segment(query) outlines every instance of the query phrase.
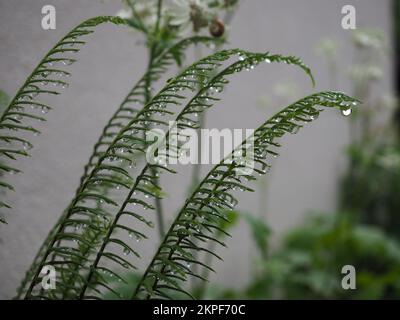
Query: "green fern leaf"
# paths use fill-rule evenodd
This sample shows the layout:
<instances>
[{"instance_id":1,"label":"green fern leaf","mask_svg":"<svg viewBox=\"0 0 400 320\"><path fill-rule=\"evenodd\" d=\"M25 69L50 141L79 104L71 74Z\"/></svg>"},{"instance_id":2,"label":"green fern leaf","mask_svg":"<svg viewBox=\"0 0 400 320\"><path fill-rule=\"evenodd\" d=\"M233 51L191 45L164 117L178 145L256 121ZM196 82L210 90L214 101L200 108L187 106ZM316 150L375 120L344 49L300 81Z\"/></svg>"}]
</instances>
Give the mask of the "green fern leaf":
<instances>
[{"instance_id":1,"label":"green fern leaf","mask_svg":"<svg viewBox=\"0 0 400 320\"><path fill-rule=\"evenodd\" d=\"M45 121L44 117L36 115L39 108L43 114L52 109L51 107L38 101L38 97L46 94L53 95L61 94L59 88L64 88L68 86L67 81L58 79L61 77L67 77L71 74L65 70L66 66L71 64L76 61L71 55L77 53L85 42L77 39L80 39L94 32L93 28L102 23L125 24L125 21L117 17L105 16L100 16L85 21L76 27L58 42L44 57L30 75L11 101L0 117L0 142L10 144L10 148L0 147L0 158L5 158L15 160L21 156L29 156L28 150L33 147L32 143L25 138L21 138L21 134L27 133L40 134L40 131L30 125L31 120L41 121ZM0 189L9 188L9 184L1 183ZM17 169L9 167L8 172L20 172Z\"/></svg>"},{"instance_id":2,"label":"green fern leaf","mask_svg":"<svg viewBox=\"0 0 400 320\"><path fill-rule=\"evenodd\" d=\"M209 95L210 88L218 88L221 92L223 87L228 81L223 77L238 72L247 67L253 66L262 61L267 60L268 62L273 61L281 62L282 61L299 65L305 69L307 73L311 75L308 68L303 65L299 60L293 57L283 57L279 55L259 54L252 54L234 50L229 52L227 59L233 54L236 55L240 53L242 57L245 54L247 58L234 63L215 76L211 78L209 82L202 88L186 106L177 118L178 127L183 128L189 127L194 127L194 124L189 126L187 118L188 114L195 112L189 109L191 108L196 107L195 113L202 112L212 105L206 106L203 110L199 110L200 101L216 101L219 100ZM156 195L145 191L140 186L141 183L149 183L149 176L146 172L152 170L152 165L147 165L138 178L121 208L114 219L114 223L108 232L106 239L113 233L115 224L122 215L126 213L126 206L133 201L137 204L139 204L144 208L151 209L152 207L142 200L132 199L132 195L135 193L141 193L148 196L156 197ZM107 244L106 240L98 253L92 268L95 269L102 256L102 253ZM157 169L164 168L157 165ZM84 287L82 292L83 294L86 288ZM183 76L187 79L187 75Z\"/></svg>"},{"instance_id":3,"label":"green fern leaf","mask_svg":"<svg viewBox=\"0 0 400 320\"><path fill-rule=\"evenodd\" d=\"M190 265L195 264L204 268L210 269L210 267L199 260L194 260L188 257L194 256L193 253L204 250L206 242L211 241L224 245L216 236L216 231L220 222L226 220L224 210L231 209L236 205L237 201L232 194L235 189L239 189L243 191L252 190L245 185L256 178L255 174L264 175L270 166L268 160L270 154L276 155L275 149L280 146L277 140L287 133L294 133L306 123L310 122L317 118L322 109L318 109L319 106L347 110L360 102L356 100L338 92L321 92L307 97L282 110L267 121L256 130L252 139L247 139L226 158L217 165L210 171L187 201L175 220L136 289L133 298L164 298L174 292L182 292L182 281L173 285L165 279L178 272L185 280L189 276L197 276L190 270ZM235 159L235 152L242 152L249 149L249 143L254 147L255 168L249 167L248 162ZM251 173L242 174L244 169L251 169Z\"/></svg>"},{"instance_id":4,"label":"green fern leaf","mask_svg":"<svg viewBox=\"0 0 400 320\"><path fill-rule=\"evenodd\" d=\"M100 157L102 156L117 134L137 113L139 110L137 107L145 104L146 89L147 81L154 83L167 71L168 67L172 65L174 61L180 66L184 59L185 51L191 45L215 43L219 43L222 41L214 38L199 36L193 36L195 37L186 38L172 45L163 51L150 67L148 72L137 82L118 108L105 127L95 146L81 178L81 182L77 192L88 176ZM57 228L64 217L63 214L54 228L49 233L46 239L35 257L31 266L17 291L16 299L20 299L27 289L26 287L32 279L45 252L48 245L55 234ZM109 189L116 185L123 187L129 187L120 179L116 179L114 175L111 179L103 178L93 178L90 185L94 185L104 193ZM101 165L100 169L108 170L121 175L129 179L129 173L123 168ZM90 208L85 208L75 207L79 212L90 211L94 211ZM150 227L152 222L144 220L140 215L135 218L145 221ZM98 210L96 213L107 215ZM12 171L12 168L7 169Z\"/></svg>"}]
</instances>

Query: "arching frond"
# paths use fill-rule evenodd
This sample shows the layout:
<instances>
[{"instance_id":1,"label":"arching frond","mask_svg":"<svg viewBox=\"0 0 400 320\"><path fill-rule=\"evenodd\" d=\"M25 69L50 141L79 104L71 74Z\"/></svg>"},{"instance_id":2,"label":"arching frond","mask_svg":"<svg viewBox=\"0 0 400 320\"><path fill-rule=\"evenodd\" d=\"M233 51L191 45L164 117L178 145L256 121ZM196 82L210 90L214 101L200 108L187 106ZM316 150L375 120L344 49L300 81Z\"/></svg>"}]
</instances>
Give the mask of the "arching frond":
<instances>
[{"instance_id":1,"label":"arching frond","mask_svg":"<svg viewBox=\"0 0 400 320\"><path fill-rule=\"evenodd\" d=\"M153 84L159 80L162 75L166 73L169 67L175 63L181 65L186 50L190 45L217 43L222 41L214 38L201 36L193 36L195 37L186 38L171 46L162 52L160 56L149 66L149 70L135 85L123 101L117 110L106 125L99 139L95 145L93 152L88 163L85 167L85 172L81 179L82 183L88 175L99 159L109 147L120 130L124 128L141 109L146 103L147 88L146 87L149 83Z\"/></svg>"},{"instance_id":2,"label":"arching frond","mask_svg":"<svg viewBox=\"0 0 400 320\"><path fill-rule=\"evenodd\" d=\"M225 50L202 59L188 68L175 78L170 80L166 86L147 104L127 126L121 130L87 178L70 207L55 236L48 248L38 270L44 265L49 264L64 268L68 274L69 259L58 260L51 258L58 255L53 249L55 242L61 240L74 248L73 240L80 244L86 245L87 240L82 236L82 232L75 232L69 227L75 224L77 217L85 218L79 222L86 230L92 227L91 222L93 217L103 218L103 231L106 237L101 246L101 254L95 255L94 265L98 259L106 255L111 256L103 250L107 244L112 243L120 246L122 251L136 253L134 249L119 239L110 237L110 230L122 227L117 223L117 219L110 219L112 213L118 206L117 202L109 197L93 191L90 187L106 179L120 189L131 188L128 195L127 202L136 204L144 209L153 207L144 200L132 198L134 189L143 195L157 197L157 193L148 190L147 185L154 185L151 175L141 172L139 180L133 181L128 170L122 168L121 161L134 164L131 157L125 155L137 151L144 154L149 143L143 139L143 133L147 131L154 126L168 128L168 124L161 119L171 106L180 105L185 98L184 91L196 91L198 87L202 87L201 94L197 94L184 109L180 115L179 127L195 127L195 121L188 118L212 106L212 102L218 100L212 95L221 90L228 81L223 77L247 68L251 69L256 64L263 60L267 62L280 61L298 65L310 74L309 69L297 59L293 57L283 57L279 55L259 54L253 54L240 50ZM213 77L213 72L225 61L239 54L239 60L218 77ZM72 286L74 292L80 292L80 288L94 287L92 283L83 281ZM80 270L87 270L89 275L93 274L93 268L85 261L78 262ZM142 221L147 221L142 215L129 211L123 211L123 215L128 215ZM27 297L32 298L35 282L39 275L37 271L28 291ZM86 204L94 202L105 204L100 208L95 208ZM97 285L102 275L96 272L95 277ZM203 87L213 79L213 86ZM153 164L152 168L161 169L161 165ZM138 236L136 230L127 230L132 233ZM106 284L100 281L100 285L104 288ZM113 256L115 261L123 261ZM157 191L159 186L154 186ZM163 169L169 171L168 167Z\"/></svg>"},{"instance_id":3,"label":"arching frond","mask_svg":"<svg viewBox=\"0 0 400 320\"><path fill-rule=\"evenodd\" d=\"M72 55L78 52L84 43L83 37L94 32L93 28L102 23L125 24L125 21L117 17L105 16L100 16L85 21L76 27L58 42L45 56L29 76L3 113L0 118L0 159L10 161L22 157L29 156L28 150L33 147L29 135L32 134L37 135L41 132L35 128L30 124L34 121L45 121L44 115L52 108L38 99L44 95L56 95L60 94L60 89L68 86L67 78L70 74L65 68L76 61ZM7 173L18 173L21 171L11 166L6 165L2 162L0 166L0 171ZM10 190L14 190L12 186L2 179L0 182L0 188ZM9 205L0 200L0 207L9 207Z\"/></svg>"},{"instance_id":4,"label":"arching frond","mask_svg":"<svg viewBox=\"0 0 400 320\"><path fill-rule=\"evenodd\" d=\"M287 133L296 133L303 125L312 121L317 118L322 110L318 107L333 108L345 111L358 104L357 100L337 92L321 92L307 97L293 104L276 114L263 124L255 131L253 136L247 139L226 158L217 165L210 171L190 197L186 200L185 204L172 224L165 238L136 288L132 298L155 298L168 299L173 292L184 293L187 297L192 298L191 294L185 290L183 283L189 276L201 278L201 274L192 272L191 265L195 265L212 270L210 266L203 263L194 253L199 252L215 255L215 253L207 250L206 242L213 241L225 245L214 235L221 231L219 227L220 222L227 219L223 210L232 209L238 202L233 194L233 190L253 191L248 185L249 181L256 180L257 176L265 174L270 166L269 157L278 155L276 149L280 147L279 139Z\"/></svg>"},{"instance_id":5,"label":"arching frond","mask_svg":"<svg viewBox=\"0 0 400 320\"><path fill-rule=\"evenodd\" d=\"M179 66L183 63L185 56L185 51L189 46L201 44L206 45L213 43L221 43L221 40L203 36L195 36L181 40L164 50L156 60L149 66L149 70L142 76L125 98L104 128L85 167L78 190L85 180L99 159L104 153L120 130L130 122L145 104L146 98L146 89L147 83L153 84L158 81L163 74L167 71L169 67L175 63ZM43 258L47 247L50 243L64 215L62 215L59 221L49 233L37 254L30 268L27 272L17 291L16 299L21 298L25 292L37 269L40 262ZM107 193L107 188L113 188L113 185L105 185L101 186L102 192Z\"/></svg>"},{"instance_id":6,"label":"arching frond","mask_svg":"<svg viewBox=\"0 0 400 320\"><path fill-rule=\"evenodd\" d=\"M222 92L225 86L229 82L226 76L228 76L246 69L252 69L261 62L265 61L269 63L285 61L286 63L298 65L304 68L312 78L308 68L303 65L297 58L291 57L285 57L278 55L250 53L241 52L239 55L239 60L233 63L218 73L207 82L203 83L202 87L179 114L175 120L177 129L197 128L198 124L195 115L200 113L213 106L215 102L219 100L215 94ZM90 283L91 276L96 273L100 260L111 236L116 228L121 226L117 223L122 215L130 215L130 211L126 209L130 203L138 203L151 209L150 205L139 194L143 194L148 197L156 197L158 194L144 192L146 184L152 181L150 174L151 169L160 170L170 170L164 166L156 163L157 164L147 164L142 171L136 180L135 184L131 189L123 204L116 215L92 266L91 271L88 277L88 283ZM168 156L164 153L168 149L176 148L176 156L177 158L181 146L178 144L173 146L168 144L166 150L157 150L159 159L162 159L163 155ZM85 298L86 285L81 294L80 298ZM171 131L167 131L165 139L167 142ZM127 247L128 252L134 252L131 247ZM160 190L159 185L154 186ZM136 232L134 229L129 232Z\"/></svg>"}]
</instances>

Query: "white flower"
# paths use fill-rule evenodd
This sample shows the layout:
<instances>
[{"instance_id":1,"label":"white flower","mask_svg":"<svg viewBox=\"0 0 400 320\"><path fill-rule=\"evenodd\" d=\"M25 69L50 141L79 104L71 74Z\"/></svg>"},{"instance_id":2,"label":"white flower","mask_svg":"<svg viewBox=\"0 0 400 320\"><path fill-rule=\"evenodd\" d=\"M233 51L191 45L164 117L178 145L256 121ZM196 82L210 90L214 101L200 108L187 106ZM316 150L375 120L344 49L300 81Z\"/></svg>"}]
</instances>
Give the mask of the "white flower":
<instances>
[{"instance_id":1,"label":"white flower","mask_svg":"<svg viewBox=\"0 0 400 320\"><path fill-rule=\"evenodd\" d=\"M127 19L131 18L133 13L132 12L131 8L125 8L127 9L122 9L118 11L116 15L121 18L123 19Z\"/></svg>"},{"instance_id":2,"label":"white flower","mask_svg":"<svg viewBox=\"0 0 400 320\"><path fill-rule=\"evenodd\" d=\"M150 28L155 26L157 19L157 9L156 2L154 1L144 0L142 1L137 1L135 4L135 9L138 15L142 20L145 25Z\"/></svg>"},{"instance_id":3,"label":"white flower","mask_svg":"<svg viewBox=\"0 0 400 320\"><path fill-rule=\"evenodd\" d=\"M197 30L207 25L207 17L209 13L207 11L208 8L206 0L173 0L173 3L168 11L170 19L169 20L169 24L177 27L186 28L192 21L194 30L198 31Z\"/></svg>"}]
</instances>

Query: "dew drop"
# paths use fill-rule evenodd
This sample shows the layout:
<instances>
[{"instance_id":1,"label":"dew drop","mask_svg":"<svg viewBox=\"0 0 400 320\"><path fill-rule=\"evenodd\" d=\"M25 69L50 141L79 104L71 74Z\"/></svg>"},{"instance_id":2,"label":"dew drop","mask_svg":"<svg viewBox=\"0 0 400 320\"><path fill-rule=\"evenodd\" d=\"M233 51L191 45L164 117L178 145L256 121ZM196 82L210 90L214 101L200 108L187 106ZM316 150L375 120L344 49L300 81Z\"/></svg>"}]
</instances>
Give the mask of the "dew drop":
<instances>
[{"instance_id":1,"label":"dew drop","mask_svg":"<svg viewBox=\"0 0 400 320\"><path fill-rule=\"evenodd\" d=\"M26 142L23 143L23 148L24 150L28 150L32 149L32 145L30 143Z\"/></svg>"},{"instance_id":2,"label":"dew drop","mask_svg":"<svg viewBox=\"0 0 400 320\"><path fill-rule=\"evenodd\" d=\"M341 111L343 116L348 116L352 113L352 109L350 108L346 109L342 109L342 111Z\"/></svg>"},{"instance_id":3,"label":"dew drop","mask_svg":"<svg viewBox=\"0 0 400 320\"><path fill-rule=\"evenodd\" d=\"M300 127L296 125L292 127L290 131L291 134L297 134L300 128Z\"/></svg>"},{"instance_id":4,"label":"dew drop","mask_svg":"<svg viewBox=\"0 0 400 320\"><path fill-rule=\"evenodd\" d=\"M42 106L41 111L43 114L47 114L49 112L50 108L45 106Z\"/></svg>"},{"instance_id":5,"label":"dew drop","mask_svg":"<svg viewBox=\"0 0 400 320\"><path fill-rule=\"evenodd\" d=\"M130 254L130 250L128 248L124 248L123 253L125 255L129 255Z\"/></svg>"}]
</instances>

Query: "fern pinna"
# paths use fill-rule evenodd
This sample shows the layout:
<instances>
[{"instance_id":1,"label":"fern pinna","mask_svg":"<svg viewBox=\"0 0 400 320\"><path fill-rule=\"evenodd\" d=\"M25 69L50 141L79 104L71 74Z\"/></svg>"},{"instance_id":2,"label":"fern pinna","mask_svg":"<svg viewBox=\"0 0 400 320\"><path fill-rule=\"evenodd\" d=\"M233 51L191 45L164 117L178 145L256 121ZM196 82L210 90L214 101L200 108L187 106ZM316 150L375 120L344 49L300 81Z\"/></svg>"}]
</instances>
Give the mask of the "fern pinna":
<instances>
[{"instance_id":1,"label":"fern pinna","mask_svg":"<svg viewBox=\"0 0 400 320\"><path fill-rule=\"evenodd\" d=\"M159 80L169 66L176 62L179 66L188 45L217 42L212 38L198 36L179 41L154 54L147 71L123 101L105 127L86 166L74 198L46 239L21 285L16 298L37 299L98 299L111 292L119 298L144 299L158 298L193 297L184 285L189 276L207 280L189 265L194 265L211 270L198 253L204 253L219 257L204 244L211 241L224 245L217 235L224 232L219 226L222 221L227 219L224 212L238 203L232 192L236 189L253 191L247 184L266 172L269 167L268 156L277 156L278 139L288 132L296 133L301 126L317 118L323 107L338 108L345 112L359 102L341 93L323 92L311 95L287 107L264 123L228 157L210 171L188 199L173 222L138 284L131 284L131 296L121 297L109 281L108 276L128 284L123 274L137 269L137 263L141 257L133 239L139 240L148 238L139 225L154 226L153 218L147 213L155 209L152 201L162 198L162 189L157 177L161 173L175 173L164 160L171 149L178 156L184 147L184 138L172 145L168 142L171 131L167 118L176 115L174 122L178 130L199 128L201 124L198 116L220 100L218 96L229 82L228 77L243 70L251 70L261 63L282 62L300 67L314 81L310 69L297 57L265 53L253 53L238 49L222 50L203 58L186 68L173 78L152 98L149 85ZM23 122L25 118L45 120L33 112L29 113L24 108L29 105L47 111L49 107L33 99L40 94L58 94L58 91L46 90L42 87L50 84L64 86L68 83L53 77L70 75L67 71L52 65L73 63L75 60L63 54L76 52L83 41L75 39L94 31L89 29L102 22L125 23L121 18L99 17L84 22L62 39L45 57L13 99L0 121L1 131L11 130L39 132ZM0 150L2 156L15 160L18 155L28 155L24 149L33 146L25 138L1 135L0 140L14 144L19 143L22 148ZM166 147L152 149L156 162L147 162L144 157L156 142L147 138L148 133L155 128L165 130ZM45 291L41 285L41 270L48 266L54 267L57 273L56 289ZM236 158L237 153L254 159L255 167L248 168L248 161ZM12 172L17 170L2 164L1 171ZM13 188L7 182L0 182L3 188ZM178 131L179 138L186 137ZM1 201L0 206L9 206Z\"/></svg>"}]
</instances>

